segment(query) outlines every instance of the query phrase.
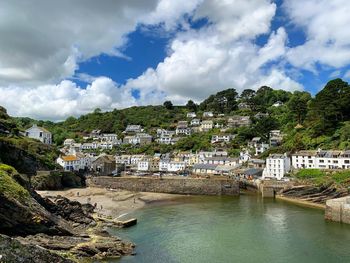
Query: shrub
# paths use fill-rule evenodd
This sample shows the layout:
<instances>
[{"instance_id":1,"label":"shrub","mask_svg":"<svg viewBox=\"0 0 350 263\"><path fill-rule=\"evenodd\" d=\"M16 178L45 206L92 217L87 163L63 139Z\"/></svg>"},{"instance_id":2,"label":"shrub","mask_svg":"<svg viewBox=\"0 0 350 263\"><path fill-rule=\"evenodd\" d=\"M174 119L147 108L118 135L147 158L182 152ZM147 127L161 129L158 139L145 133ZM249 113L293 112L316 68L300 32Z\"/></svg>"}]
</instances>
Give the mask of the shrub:
<instances>
[{"instance_id":1,"label":"shrub","mask_svg":"<svg viewBox=\"0 0 350 263\"><path fill-rule=\"evenodd\" d=\"M325 172L318 169L303 169L299 171L298 171L296 175L297 178L302 179L310 179L324 177L326 175Z\"/></svg>"}]
</instances>

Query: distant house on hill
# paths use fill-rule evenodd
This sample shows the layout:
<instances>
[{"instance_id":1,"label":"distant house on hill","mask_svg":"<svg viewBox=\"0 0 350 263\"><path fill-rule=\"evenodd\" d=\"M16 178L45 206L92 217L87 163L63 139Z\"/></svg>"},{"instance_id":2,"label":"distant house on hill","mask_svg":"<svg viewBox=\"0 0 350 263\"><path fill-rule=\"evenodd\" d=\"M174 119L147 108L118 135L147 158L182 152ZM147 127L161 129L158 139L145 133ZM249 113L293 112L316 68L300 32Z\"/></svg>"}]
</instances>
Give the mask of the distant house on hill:
<instances>
[{"instance_id":1,"label":"distant house on hill","mask_svg":"<svg viewBox=\"0 0 350 263\"><path fill-rule=\"evenodd\" d=\"M249 126L251 125L251 121L249 116L245 116L233 115L235 116L231 116L228 120L228 127L233 128L241 127L245 126Z\"/></svg>"},{"instance_id":2,"label":"distant house on hill","mask_svg":"<svg viewBox=\"0 0 350 263\"><path fill-rule=\"evenodd\" d=\"M187 114L187 118L195 118L196 117L196 113L194 112L188 112Z\"/></svg>"},{"instance_id":3,"label":"distant house on hill","mask_svg":"<svg viewBox=\"0 0 350 263\"><path fill-rule=\"evenodd\" d=\"M125 129L124 133L139 133L143 131L141 125L127 125L126 129Z\"/></svg>"},{"instance_id":4,"label":"distant house on hill","mask_svg":"<svg viewBox=\"0 0 350 263\"><path fill-rule=\"evenodd\" d=\"M52 133L45 129L46 128L38 127L35 123L33 126L25 131L25 135L30 138L36 139L40 141L45 144L52 144Z\"/></svg>"},{"instance_id":5,"label":"distant house on hill","mask_svg":"<svg viewBox=\"0 0 350 263\"><path fill-rule=\"evenodd\" d=\"M209 111L207 112L203 112L203 117L206 118L212 118L214 116L213 112Z\"/></svg>"}]
</instances>

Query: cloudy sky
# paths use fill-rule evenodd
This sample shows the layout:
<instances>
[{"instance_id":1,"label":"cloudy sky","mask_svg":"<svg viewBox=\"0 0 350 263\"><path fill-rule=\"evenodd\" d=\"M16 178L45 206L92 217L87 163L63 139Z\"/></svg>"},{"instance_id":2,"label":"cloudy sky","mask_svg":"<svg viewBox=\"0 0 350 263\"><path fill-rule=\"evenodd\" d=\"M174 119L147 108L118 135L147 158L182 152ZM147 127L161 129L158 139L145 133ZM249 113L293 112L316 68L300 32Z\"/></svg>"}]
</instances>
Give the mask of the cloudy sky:
<instances>
[{"instance_id":1,"label":"cloudy sky","mask_svg":"<svg viewBox=\"0 0 350 263\"><path fill-rule=\"evenodd\" d=\"M339 77L350 81L350 2L346 0L151 0L144 1L134 0L62 0L58 1L36 0L2 0L0 6L0 105L6 107L11 115L32 117L38 119L61 120L69 116L77 116L89 112L98 107L104 110L139 105L160 104L169 99L175 104L183 104L189 99L199 102L211 94L223 89L234 88L240 91L246 88L257 89L264 84L276 89L295 90L307 90L314 94L330 79Z\"/></svg>"}]
</instances>

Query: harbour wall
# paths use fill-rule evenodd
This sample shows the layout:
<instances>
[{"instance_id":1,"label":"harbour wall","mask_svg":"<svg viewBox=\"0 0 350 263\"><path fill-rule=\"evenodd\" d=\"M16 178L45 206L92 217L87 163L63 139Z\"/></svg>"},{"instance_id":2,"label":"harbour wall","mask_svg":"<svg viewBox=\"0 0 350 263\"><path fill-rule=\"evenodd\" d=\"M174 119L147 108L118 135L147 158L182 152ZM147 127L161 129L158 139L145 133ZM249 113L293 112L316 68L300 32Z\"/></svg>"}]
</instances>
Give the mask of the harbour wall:
<instances>
[{"instance_id":1,"label":"harbour wall","mask_svg":"<svg viewBox=\"0 0 350 263\"><path fill-rule=\"evenodd\" d=\"M91 178L86 182L90 186L101 187L115 189L120 189L138 192L153 192L162 193L179 194L202 195L216 195L239 196L239 184L238 180L226 179L183 178L162 178L128 177L100 177L95 177Z\"/></svg>"},{"instance_id":2,"label":"harbour wall","mask_svg":"<svg viewBox=\"0 0 350 263\"><path fill-rule=\"evenodd\" d=\"M326 203L325 218L326 219L332 221L350 224L350 197L344 197L340 198L328 200Z\"/></svg>"}]
</instances>

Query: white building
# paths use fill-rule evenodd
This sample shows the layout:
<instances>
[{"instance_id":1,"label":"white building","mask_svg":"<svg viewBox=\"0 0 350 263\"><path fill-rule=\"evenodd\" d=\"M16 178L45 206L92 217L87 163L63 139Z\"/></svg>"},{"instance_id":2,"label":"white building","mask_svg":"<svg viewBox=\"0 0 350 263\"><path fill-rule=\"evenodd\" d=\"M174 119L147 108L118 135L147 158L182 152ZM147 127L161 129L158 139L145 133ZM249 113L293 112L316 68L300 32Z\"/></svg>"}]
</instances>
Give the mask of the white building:
<instances>
[{"instance_id":1,"label":"white building","mask_svg":"<svg viewBox=\"0 0 350 263\"><path fill-rule=\"evenodd\" d=\"M190 112L188 113L187 114L187 118L195 118L196 117L196 113L194 112Z\"/></svg>"},{"instance_id":2,"label":"white building","mask_svg":"<svg viewBox=\"0 0 350 263\"><path fill-rule=\"evenodd\" d=\"M74 144L75 142L75 140L73 139L65 139L63 145L66 146L70 146Z\"/></svg>"},{"instance_id":3,"label":"white building","mask_svg":"<svg viewBox=\"0 0 350 263\"><path fill-rule=\"evenodd\" d=\"M59 156L56 161L60 166L62 166L65 171L77 171L89 168L91 165L92 160L90 156L85 155L81 153L77 153L76 155L69 155Z\"/></svg>"},{"instance_id":4,"label":"white building","mask_svg":"<svg viewBox=\"0 0 350 263\"><path fill-rule=\"evenodd\" d=\"M199 126L201 122L200 119L194 118L196 119L192 119L190 123L191 126Z\"/></svg>"},{"instance_id":5,"label":"white building","mask_svg":"<svg viewBox=\"0 0 350 263\"><path fill-rule=\"evenodd\" d=\"M143 131L142 127L140 126L142 125L127 125L126 129L125 129L124 133L139 133Z\"/></svg>"},{"instance_id":6,"label":"white building","mask_svg":"<svg viewBox=\"0 0 350 263\"><path fill-rule=\"evenodd\" d=\"M148 160L140 160L137 164L137 170L140 171L149 171L150 169L150 161Z\"/></svg>"},{"instance_id":7,"label":"white building","mask_svg":"<svg viewBox=\"0 0 350 263\"><path fill-rule=\"evenodd\" d=\"M202 121L202 122L200 127L201 131L208 131L212 129L213 129L213 121L209 120L206 120Z\"/></svg>"},{"instance_id":8,"label":"white building","mask_svg":"<svg viewBox=\"0 0 350 263\"><path fill-rule=\"evenodd\" d=\"M36 139L40 141L45 144L52 144L52 134L47 130L45 128L39 127L35 124L33 124L33 126L25 131L25 135L30 138Z\"/></svg>"},{"instance_id":9,"label":"white building","mask_svg":"<svg viewBox=\"0 0 350 263\"><path fill-rule=\"evenodd\" d=\"M203 112L203 117L210 118L214 116L213 112L209 111L207 112Z\"/></svg>"},{"instance_id":10,"label":"white building","mask_svg":"<svg viewBox=\"0 0 350 263\"><path fill-rule=\"evenodd\" d=\"M310 169L314 168L319 169L350 169L350 151L329 150L327 151L319 149L319 150L304 151L300 151L292 155L292 164L293 168L298 169Z\"/></svg>"},{"instance_id":11,"label":"white building","mask_svg":"<svg viewBox=\"0 0 350 263\"><path fill-rule=\"evenodd\" d=\"M211 142L212 144L217 143L228 143L236 136L229 134L225 134L227 135L213 135L211 139Z\"/></svg>"},{"instance_id":12,"label":"white building","mask_svg":"<svg viewBox=\"0 0 350 263\"><path fill-rule=\"evenodd\" d=\"M286 174L290 172L291 168L290 159L287 155L288 154L271 154L266 160L266 166L264 169L262 177L265 179L267 178L281 180Z\"/></svg>"},{"instance_id":13,"label":"white building","mask_svg":"<svg viewBox=\"0 0 350 263\"><path fill-rule=\"evenodd\" d=\"M255 153L255 157L256 156L261 154L270 148L270 145L268 143L264 143L261 139L261 137L254 137L248 144L249 147L254 149Z\"/></svg>"},{"instance_id":14,"label":"white building","mask_svg":"<svg viewBox=\"0 0 350 263\"><path fill-rule=\"evenodd\" d=\"M184 171L186 168L186 164L185 162L177 161L170 161L167 166L167 171L170 172L175 172Z\"/></svg>"},{"instance_id":15,"label":"white building","mask_svg":"<svg viewBox=\"0 0 350 263\"><path fill-rule=\"evenodd\" d=\"M279 101L275 102L272 106L274 107L278 107L283 106L283 102Z\"/></svg>"},{"instance_id":16,"label":"white building","mask_svg":"<svg viewBox=\"0 0 350 263\"><path fill-rule=\"evenodd\" d=\"M248 150L244 150L240 152L240 158L239 156L240 162L240 163L244 163L249 161L251 159L251 155Z\"/></svg>"}]
</instances>

